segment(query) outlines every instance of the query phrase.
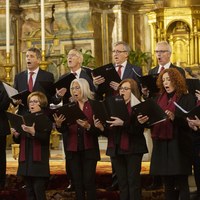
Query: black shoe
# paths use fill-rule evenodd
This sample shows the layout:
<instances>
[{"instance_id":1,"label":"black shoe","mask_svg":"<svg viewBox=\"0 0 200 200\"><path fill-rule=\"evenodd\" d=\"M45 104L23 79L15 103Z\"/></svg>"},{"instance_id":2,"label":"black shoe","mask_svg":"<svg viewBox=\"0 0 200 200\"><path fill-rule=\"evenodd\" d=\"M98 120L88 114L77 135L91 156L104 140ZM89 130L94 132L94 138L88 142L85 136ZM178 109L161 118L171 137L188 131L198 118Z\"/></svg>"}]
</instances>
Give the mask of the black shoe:
<instances>
[{"instance_id":1,"label":"black shoe","mask_svg":"<svg viewBox=\"0 0 200 200\"><path fill-rule=\"evenodd\" d=\"M74 185L73 184L69 184L67 188L66 187L65 192L71 192L75 190Z\"/></svg>"},{"instance_id":2,"label":"black shoe","mask_svg":"<svg viewBox=\"0 0 200 200\"><path fill-rule=\"evenodd\" d=\"M105 189L108 191L116 191L120 188L118 188L118 184L113 184Z\"/></svg>"}]
</instances>

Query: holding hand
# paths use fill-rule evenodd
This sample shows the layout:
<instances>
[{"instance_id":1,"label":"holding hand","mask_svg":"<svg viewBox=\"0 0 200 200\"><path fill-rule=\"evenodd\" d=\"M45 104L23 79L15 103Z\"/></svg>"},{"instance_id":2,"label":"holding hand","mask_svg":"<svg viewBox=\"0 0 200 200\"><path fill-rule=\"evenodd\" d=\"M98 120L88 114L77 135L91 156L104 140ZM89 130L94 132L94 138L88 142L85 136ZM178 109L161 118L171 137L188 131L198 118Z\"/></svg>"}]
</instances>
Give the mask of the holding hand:
<instances>
[{"instance_id":1,"label":"holding hand","mask_svg":"<svg viewBox=\"0 0 200 200\"><path fill-rule=\"evenodd\" d=\"M64 122L65 120L66 119L64 115L60 114L62 115L57 116L56 112L54 115L53 113L53 117L55 121L57 127L60 128L62 124L63 120Z\"/></svg>"},{"instance_id":2,"label":"holding hand","mask_svg":"<svg viewBox=\"0 0 200 200\"><path fill-rule=\"evenodd\" d=\"M100 120L99 119L95 119L95 116L93 116L94 126L102 131L104 131L104 127Z\"/></svg>"},{"instance_id":3,"label":"holding hand","mask_svg":"<svg viewBox=\"0 0 200 200\"><path fill-rule=\"evenodd\" d=\"M88 130L89 130L91 126L87 120L83 120L80 119L76 120L77 123L78 124L82 127Z\"/></svg>"},{"instance_id":4,"label":"holding hand","mask_svg":"<svg viewBox=\"0 0 200 200\"><path fill-rule=\"evenodd\" d=\"M110 87L116 91L118 89L119 85L119 83L112 81L110 83Z\"/></svg>"},{"instance_id":5,"label":"holding hand","mask_svg":"<svg viewBox=\"0 0 200 200\"><path fill-rule=\"evenodd\" d=\"M24 124L21 125L22 129L26 132L32 134L30 135L35 136L35 124L34 122L32 126L27 126Z\"/></svg>"},{"instance_id":6,"label":"holding hand","mask_svg":"<svg viewBox=\"0 0 200 200\"><path fill-rule=\"evenodd\" d=\"M94 77L93 75L93 84L97 86L105 82L105 78L101 76L98 76Z\"/></svg>"},{"instance_id":7,"label":"holding hand","mask_svg":"<svg viewBox=\"0 0 200 200\"><path fill-rule=\"evenodd\" d=\"M149 119L149 117L145 115L146 116L140 115L138 115L137 118L139 123L142 124L146 123Z\"/></svg>"},{"instance_id":8,"label":"holding hand","mask_svg":"<svg viewBox=\"0 0 200 200\"><path fill-rule=\"evenodd\" d=\"M110 121L112 120L106 121L109 125L110 123L110 127L117 126L123 126L124 122L124 121L117 117L112 117L110 118L114 120Z\"/></svg>"},{"instance_id":9,"label":"holding hand","mask_svg":"<svg viewBox=\"0 0 200 200\"><path fill-rule=\"evenodd\" d=\"M197 131L200 127L200 119L196 116L195 115L195 119L191 119L187 118L187 120L189 127L193 129L195 131Z\"/></svg>"},{"instance_id":10,"label":"holding hand","mask_svg":"<svg viewBox=\"0 0 200 200\"><path fill-rule=\"evenodd\" d=\"M56 87L56 95L59 97L63 97L67 91L67 89L66 88L62 88L58 90Z\"/></svg>"}]
</instances>

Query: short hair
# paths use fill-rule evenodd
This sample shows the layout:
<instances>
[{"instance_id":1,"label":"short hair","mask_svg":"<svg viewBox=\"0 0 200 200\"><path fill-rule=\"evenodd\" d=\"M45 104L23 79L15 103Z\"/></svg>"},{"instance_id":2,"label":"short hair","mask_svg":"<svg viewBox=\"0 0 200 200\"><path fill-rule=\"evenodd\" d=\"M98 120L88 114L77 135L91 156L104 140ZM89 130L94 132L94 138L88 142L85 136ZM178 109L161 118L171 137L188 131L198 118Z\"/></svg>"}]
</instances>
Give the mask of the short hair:
<instances>
[{"instance_id":1,"label":"short hair","mask_svg":"<svg viewBox=\"0 0 200 200\"><path fill-rule=\"evenodd\" d=\"M36 92L32 92L31 95L30 93L27 99L27 100L28 105L30 100L33 96L37 96L40 104L41 108L46 108L48 106L48 102L47 98L45 94L39 91L34 91Z\"/></svg>"},{"instance_id":2,"label":"short hair","mask_svg":"<svg viewBox=\"0 0 200 200\"><path fill-rule=\"evenodd\" d=\"M141 98L141 97L138 85L136 81L132 79L128 78L127 79L123 79L120 83L118 88L119 90L119 86L120 88L122 84L126 82L130 83L131 90L132 94L134 94L135 97L140 100Z\"/></svg>"},{"instance_id":3,"label":"short hair","mask_svg":"<svg viewBox=\"0 0 200 200\"><path fill-rule=\"evenodd\" d=\"M40 60L42 59L41 52L38 48L34 47L29 48L27 51L30 51L36 53L36 57Z\"/></svg>"},{"instance_id":4,"label":"short hair","mask_svg":"<svg viewBox=\"0 0 200 200\"><path fill-rule=\"evenodd\" d=\"M160 41L156 44L156 48L158 45L162 45L166 46L169 52L172 53L172 49L170 44L166 41Z\"/></svg>"},{"instance_id":5,"label":"short hair","mask_svg":"<svg viewBox=\"0 0 200 200\"><path fill-rule=\"evenodd\" d=\"M89 98L90 99L94 99L94 95L92 91L91 92L89 84L87 80L82 78L78 78L80 79L75 79L71 82L70 87L70 91L72 98L73 96L72 89L73 85L75 82L79 84L81 92L82 99L85 101Z\"/></svg>"},{"instance_id":6,"label":"short hair","mask_svg":"<svg viewBox=\"0 0 200 200\"><path fill-rule=\"evenodd\" d=\"M129 54L131 50L130 47L126 42L122 41L119 41L113 44L113 48L119 45L123 45L124 46L124 50L128 52L128 54Z\"/></svg>"},{"instance_id":7,"label":"short hair","mask_svg":"<svg viewBox=\"0 0 200 200\"><path fill-rule=\"evenodd\" d=\"M71 49L68 53L71 51L75 51L77 56L81 59L81 63L83 63L83 56L82 52L77 49L73 48L75 49Z\"/></svg>"},{"instance_id":8,"label":"short hair","mask_svg":"<svg viewBox=\"0 0 200 200\"><path fill-rule=\"evenodd\" d=\"M163 74L168 73L170 78L170 80L175 89L175 92L178 97L179 97L184 94L188 93L188 91L186 81L182 74L175 68L167 68L169 69L165 69L161 72L160 73L157 80L157 85L160 90L160 93L162 93L166 90L165 89L163 85L163 82L162 77L163 79Z\"/></svg>"}]
</instances>

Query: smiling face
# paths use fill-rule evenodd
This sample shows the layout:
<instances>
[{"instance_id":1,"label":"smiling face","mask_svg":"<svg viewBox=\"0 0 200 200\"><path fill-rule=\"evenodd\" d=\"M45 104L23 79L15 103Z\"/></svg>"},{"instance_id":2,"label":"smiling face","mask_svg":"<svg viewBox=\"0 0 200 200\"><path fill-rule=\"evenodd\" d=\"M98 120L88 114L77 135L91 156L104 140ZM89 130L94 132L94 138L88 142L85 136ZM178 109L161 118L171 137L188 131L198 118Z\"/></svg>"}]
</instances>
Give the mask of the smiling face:
<instances>
[{"instance_id":1,"label":"smiling face","mask_svg":"<svg viewBox=\"0 0 200 200\"><path fill-rule=\"evenodd\" d=\"M131 97L131 86L129 82L124 82L119 88L119 92L120 96L123 96L125 102L128 103L130 101Z\"/></svg>"},{"instance_id":2,"label":"smiling face","mask_svg":"<svg viewBox=\"0 0 200 200\"><path fill-rule=\"evenodd\" d=\"M175 91L175 88L171 81L168 73L164 73L162 77L163 85L167 93L171 93Z\"/></svg>"},{"instance_id":3,"label":"smiling face","mask_svg":"<svg viewBox=\"0 0 200 200\"><path fill-rule=\"evenodd\" d=\"M29 110L32 114L33 113L41 111L40 102L38 96L32 96L29 101L28 104L29 102Z\"/></svg>"},{"instance_id":4,"label":"smiling face","mask_svg":"<svg viewBox=\"0 0 200 200\"><path fill-rule=\"evenodd\" d=\"M113 61L115 64L120 65L125 62L128 58L128 53L124 47L124 45L122 44L120 44L115 46L114 45L112 53Z\"/></svg>"},{"instance_id":5,"label":"smiling face","mask_svg":"<svg viewBox=\"0 0 200 200\"><path fill-rule=\"evenodd\" d=\"M82 56L75 50L70 50L67 56L67 60L68 66L72 71L76 71L77 70L81 67L82 63L83 59L82 61Z\"/></svg>"},{"instance_id":6,"label":"smiling face","mask_svg":"<svg viewBox=\"0 0 200 200\"><path fill-rule=\"evenodd\" d=\"M33 71L39 67L40 59L38 58L37 57L36 53L32 51L27 51L26 56L26 60L27 68L32 71Z\"/></svg>"},{"instance_id":7,"label":"smiling face","mask_svg":"<svg viewBox=\"0 0 200 200\"><path fill-rule=\"evenodd\" d=\"M164 43L161 43L157 45L155 50L157 61L158 59L158 64L163 66L168 63L170 62L171 53L169 47L169 46Z\"/></svg>"},{"instance_id":8,"label":"smiling face","mask_svg":"<svg viewBox=\"0 0 200 200\"><path fill-rule=\"evenodd\" d=\"M78 82L74 82L72 85L71 90L72 97L75 99L73 100L80 101L82 100L82 94L80 86Z\"/></svg>"}]
</instances>

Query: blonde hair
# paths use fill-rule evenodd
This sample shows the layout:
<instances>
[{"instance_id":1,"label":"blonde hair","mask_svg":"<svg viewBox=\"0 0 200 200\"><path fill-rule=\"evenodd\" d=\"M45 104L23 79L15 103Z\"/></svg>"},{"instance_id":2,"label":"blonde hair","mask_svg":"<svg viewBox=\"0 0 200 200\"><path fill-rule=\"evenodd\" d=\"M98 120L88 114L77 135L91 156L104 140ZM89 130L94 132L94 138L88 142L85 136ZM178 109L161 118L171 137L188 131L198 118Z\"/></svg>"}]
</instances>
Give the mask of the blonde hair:
<instances>
[{"instance_id":1,"label":"blonde hair","mask_svg":"<svg viewBox=\"0 0 200 200\"><path fill-rule=\"evenodd\" d=\"M30 100L33 96L37 96L41 107L44 108L48 106L48 101L46 95L43 93L38 91L34 91L36 92L33 92L30 94L29 95L27 98L27 103L28 105Z\"/></svg>"},{"instance_id":2,"label":"blonde hair","mask_svg":"<svg viewBox=\"0 0 200 200\"><path fill-rule=\"evenodd\" d=\"M73 97L72 88L74 83L78 83L80 87L81 92L81 96L84 101L87 101L88 97L90 99L94 99L94 94L90 89L90 88L89 84L87 80L82 78L78 78L80 79L75 79L71 82L70 87L70 92L72 97Z\"/></svg>"}]
</instances>

